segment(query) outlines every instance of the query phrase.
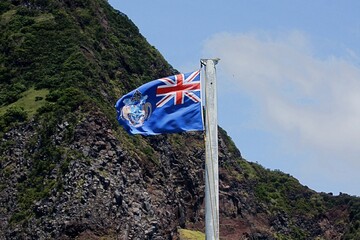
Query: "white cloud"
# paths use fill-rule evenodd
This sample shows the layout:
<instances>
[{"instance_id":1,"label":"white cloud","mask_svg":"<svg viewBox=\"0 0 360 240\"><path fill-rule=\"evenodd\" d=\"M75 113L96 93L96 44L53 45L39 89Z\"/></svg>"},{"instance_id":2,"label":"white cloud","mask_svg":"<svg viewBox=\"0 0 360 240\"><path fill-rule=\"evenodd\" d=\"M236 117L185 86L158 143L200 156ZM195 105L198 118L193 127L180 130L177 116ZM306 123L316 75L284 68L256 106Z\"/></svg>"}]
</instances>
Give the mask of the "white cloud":
<instances>
[{"instance_id":1,"label":"white cloud","mask_svg":"<svg viewBox=\"0 0 360 240\"><path fill-rule=\"evenodd\" d=\"M331 56L324 58L318 57L306 34L297 31L276 35L264 32L258 33L234 34L224 33L216 35L206 41L204 49L205 55L220 57L221 68L227 76L226 80L231 82L248 95L255 101L263 119L259 124L265 124L266 130L279 132L288 139L286 144L291 144L295 145L300 143L303 149L311 149L316 156L323 157L336 156L336 161L343 157L342 161L360 166L360 147L360 67L348 60L358 58L351 50L351 56L346 56L342 58Z\"/></svg>"}]
</instances>

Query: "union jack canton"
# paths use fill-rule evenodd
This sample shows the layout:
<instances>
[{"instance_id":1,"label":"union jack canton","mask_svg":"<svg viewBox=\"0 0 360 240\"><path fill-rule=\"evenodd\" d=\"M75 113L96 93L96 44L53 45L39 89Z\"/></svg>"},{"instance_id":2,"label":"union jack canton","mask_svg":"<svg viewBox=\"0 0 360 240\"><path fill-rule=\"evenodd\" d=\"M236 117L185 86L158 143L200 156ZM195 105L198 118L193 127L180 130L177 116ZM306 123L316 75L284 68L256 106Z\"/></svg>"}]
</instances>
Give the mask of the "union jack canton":
<instances>
[{"instance_id":1,"label":"union jack canton","mask_svg":"<svg viewBox=\"0 0 360 240\"><path fill-rule=\"evenodd\" d=\"M157 97L164 97L159 101L157 102L156 106L161 107L165 105L169 101L174 98L174 103L175 105L179 104L183 104L185 97L187 97L196 103L201 101L200 97L194 93L196 92L200 92L201 88L200 83L200 70L192 73L185 78L185 74L180 74L170 77L159 79L159 80L166 84L158 86L156 94Z\"/></svg>"}]
</instances>

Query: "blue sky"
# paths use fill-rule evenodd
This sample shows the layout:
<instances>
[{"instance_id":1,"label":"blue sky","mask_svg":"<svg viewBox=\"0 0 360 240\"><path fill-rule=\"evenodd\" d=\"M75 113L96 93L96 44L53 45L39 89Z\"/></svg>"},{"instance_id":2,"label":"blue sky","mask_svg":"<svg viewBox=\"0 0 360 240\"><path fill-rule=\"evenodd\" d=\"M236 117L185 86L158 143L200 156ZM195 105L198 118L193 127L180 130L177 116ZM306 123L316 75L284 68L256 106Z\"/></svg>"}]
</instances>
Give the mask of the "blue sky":
<instances>
[{"instance_id":1,"label":"blue sky","mask_svg":"<svg viewBox=\"0 0 360 240\"><path fill-rule=\"evenodd\" d=\"M360 1L340 0L316 0L312 1L296 0L263 0L189 1L143 0L121 1L109 0L110 5L127 15L138 27L141 33L165 58L173 67L182 72L189 72L199 68L199 59L217 57L221 59L217 66L219 125L227 131L247 160L258 163L269 169L278 169L295 177L303 184L319 192L332 192L337 195L341 192L360 196L360 13Z\"/></svg>"}]
</instances>

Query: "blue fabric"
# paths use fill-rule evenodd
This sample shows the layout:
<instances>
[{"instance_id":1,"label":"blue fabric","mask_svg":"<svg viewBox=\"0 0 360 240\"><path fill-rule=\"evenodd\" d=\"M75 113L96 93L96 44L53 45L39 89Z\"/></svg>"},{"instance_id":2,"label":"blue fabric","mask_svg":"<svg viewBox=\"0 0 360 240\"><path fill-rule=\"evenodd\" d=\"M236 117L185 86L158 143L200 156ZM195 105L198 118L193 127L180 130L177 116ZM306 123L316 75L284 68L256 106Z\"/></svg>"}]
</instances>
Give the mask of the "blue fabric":
<instances>
[{"instance_id":1,"label":"blue fabric","mask_svg":"<svg viewBox=\"0 0 360 240\"><path fill-rule=\"evenodd\" d=\"M188 131L199 131L204 130L203 123L201 97L200 74L200 70L185 74L180 74L152 81L145 84L125 95L117 101L115 107L117 111L117 121L131 134L154 135L164 133L174 133Z\"/></svg>"}]
</instances>

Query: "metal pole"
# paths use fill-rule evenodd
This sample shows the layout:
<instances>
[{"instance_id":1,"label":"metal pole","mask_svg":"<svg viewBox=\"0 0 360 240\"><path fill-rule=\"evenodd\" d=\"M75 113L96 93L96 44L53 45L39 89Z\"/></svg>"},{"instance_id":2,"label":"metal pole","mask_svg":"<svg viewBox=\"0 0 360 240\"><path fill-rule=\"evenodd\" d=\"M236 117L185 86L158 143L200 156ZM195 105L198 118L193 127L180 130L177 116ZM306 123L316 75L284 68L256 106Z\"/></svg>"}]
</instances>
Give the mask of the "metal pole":
<instances>
[{"instance_id":1,"label":"metal pole","mask_svg":"<svg viewBox=\"0 0 360 240\"><path fill-rule=\"evenodd\" d=\"M202 59L201 62L205 67L205 148L206 152L205 171L205 226L206 240L219 240L219 193L218 162L218 134L217 111L217 100L216 79L215 66L219 59Z\"/></svg>"}]
</instances>

